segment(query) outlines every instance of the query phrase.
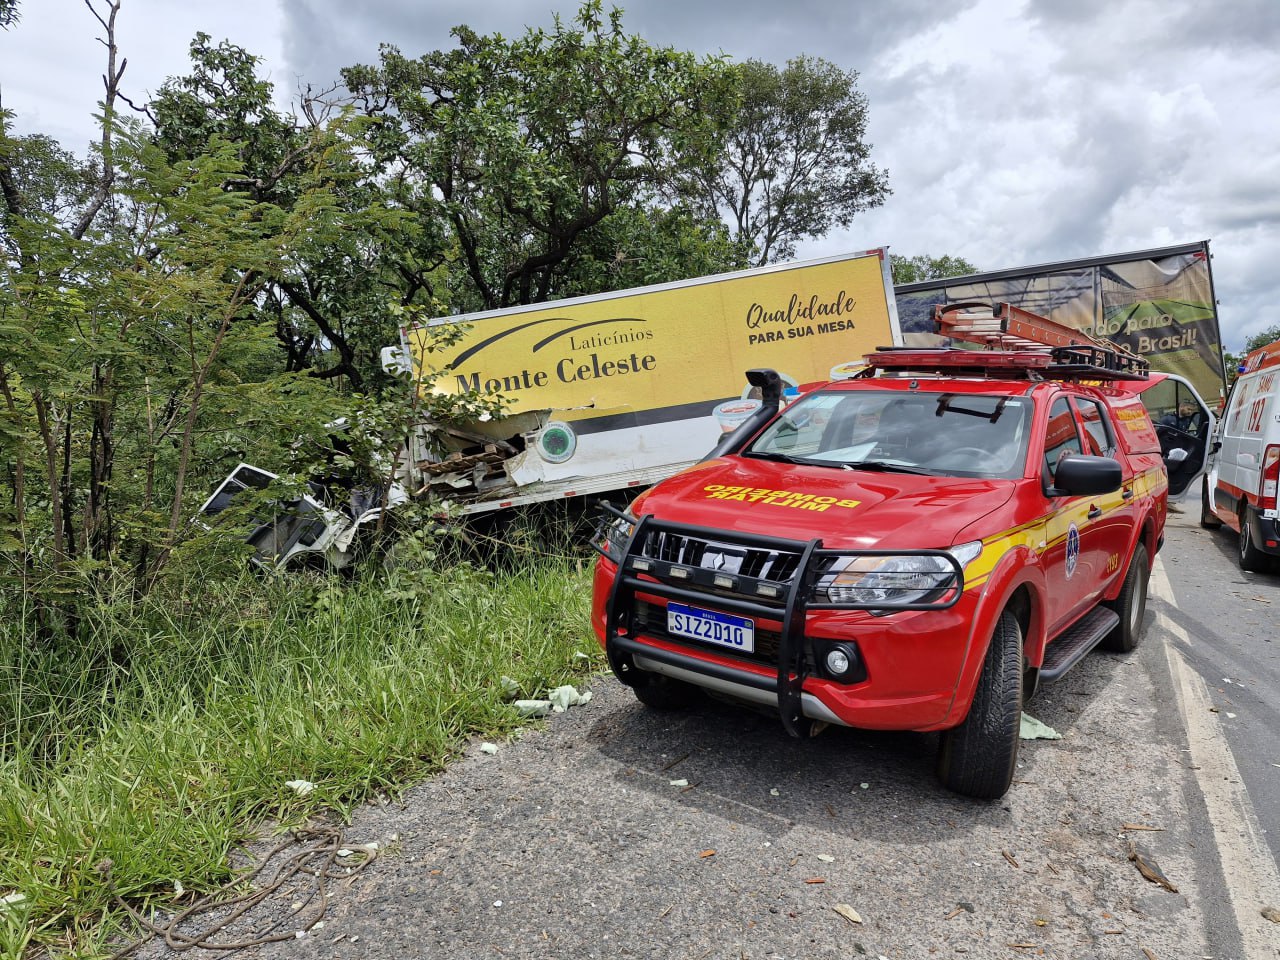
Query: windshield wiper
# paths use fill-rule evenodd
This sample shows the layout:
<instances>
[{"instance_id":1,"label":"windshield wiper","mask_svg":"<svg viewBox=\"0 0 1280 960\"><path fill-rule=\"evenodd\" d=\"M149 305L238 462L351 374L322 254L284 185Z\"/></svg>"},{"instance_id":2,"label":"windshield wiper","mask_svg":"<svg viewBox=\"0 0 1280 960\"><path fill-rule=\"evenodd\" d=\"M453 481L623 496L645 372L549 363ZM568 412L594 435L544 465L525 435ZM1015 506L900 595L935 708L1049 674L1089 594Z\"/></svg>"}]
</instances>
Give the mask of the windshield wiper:
<instances>
[{"instance_id":1,"label":"windshield wiper","mask_svg":"<svg viewBox=\"0 0 1280 960\"><path fill-rule=\"evenodd\" d=\"M895 472L927 476L935 475L933 471L890 461L878 460L863 460L865 461L848 462L843 465L849 469L861 469L870 471L889 472Z\"/></svg>"},{"instance_id":2,"label":"windshield wiper","mask_svg":"<svg viewBox=\"0 0 1280 960\"><path fill-rule=\"evenodd\" d=\"M774 452L765 452L747 451L743 456L797 465L837 468L845 466L842 461L834 461L815 459Z\"/></svg>"}]
</instances>

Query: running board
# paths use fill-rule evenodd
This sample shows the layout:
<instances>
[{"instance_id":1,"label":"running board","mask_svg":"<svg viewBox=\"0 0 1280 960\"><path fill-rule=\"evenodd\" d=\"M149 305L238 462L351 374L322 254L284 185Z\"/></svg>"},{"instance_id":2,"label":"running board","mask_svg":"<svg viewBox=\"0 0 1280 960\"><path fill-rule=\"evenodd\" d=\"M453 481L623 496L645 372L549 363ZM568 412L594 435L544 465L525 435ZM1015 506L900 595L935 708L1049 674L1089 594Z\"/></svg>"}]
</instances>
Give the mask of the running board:
<instances>
[{"instance_id":1,"label":"running board","mask_svg":"<svg viewBox=\"0 0 1280 960\"><path fill-rule=\"evenodd\" d=\"M1120 621L1118 614L1109 608L1099 605L1048 644L1039 675L1041 681L1056 681L1078 663L1104 639Z\"/></svg>"}]
</instances>

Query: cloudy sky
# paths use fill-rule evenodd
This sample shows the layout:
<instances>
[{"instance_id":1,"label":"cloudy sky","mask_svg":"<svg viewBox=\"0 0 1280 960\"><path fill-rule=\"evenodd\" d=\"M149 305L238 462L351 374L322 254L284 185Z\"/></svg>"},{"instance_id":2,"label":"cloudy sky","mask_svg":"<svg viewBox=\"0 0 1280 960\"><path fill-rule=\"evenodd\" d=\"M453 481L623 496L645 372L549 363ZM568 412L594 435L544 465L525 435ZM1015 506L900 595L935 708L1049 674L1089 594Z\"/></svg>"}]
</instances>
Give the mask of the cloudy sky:
<instances>
[{"instance_id":1,"label":"cloudy sky","mask_svg":"<svg viewBox=\"0 0 1280 960\"><path fill-rule=\"evenodd\" d=\"M654 43L781 64L799 53L820 56L860 74L860 87L869 99L873 161L889 173L893 195L882 208L860 216L849 230L803 246L804 258L886 245L899 254L961 255L984 271L1210 239L1226 347L1237 350L1246 336L1280 321L1280 0L894 0L717 0L628 0L624 25ZM187 71L186 48L198 29L258 54L283 103L303 85L326 86L346 64L377 62L379 43L392 42L407 56L454 46L448 29L458 23L511 36L531 25L549 25L553 9L572 17L577 0L233 0L208 5L179 0L122 0L117 42L128 63L125 92L139 103L168 76ZM98 27L82 0L20 0L21 22L0 36L0 105L16 113L16 131L48 133L79 153L89 141L104 61Z\"/></svg>"}]
</instances>

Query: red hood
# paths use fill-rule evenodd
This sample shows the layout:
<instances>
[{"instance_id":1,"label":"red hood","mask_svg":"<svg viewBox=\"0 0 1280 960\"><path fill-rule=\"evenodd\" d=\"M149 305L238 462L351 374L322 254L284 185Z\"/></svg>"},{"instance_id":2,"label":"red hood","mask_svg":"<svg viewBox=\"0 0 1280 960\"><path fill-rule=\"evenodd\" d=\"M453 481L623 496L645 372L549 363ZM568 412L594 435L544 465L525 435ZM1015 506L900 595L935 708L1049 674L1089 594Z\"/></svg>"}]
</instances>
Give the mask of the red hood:
<instances>
[{"instance_id":1,"label":"red hood","mask_svg":"<svg viewBox=\"0 0 1280 960\"><path fill-rule=\"evenodd\" d=\"M874 549L940 548L952 546L962 529L1008 502L1013 492L1014 481L922 476L805 466L727 456L700 464L660 483L634 502L634 515L652 514L661 519L712 528L767 534L799 540L822 537L824 547Z\"/></svg>"}]
</instances>

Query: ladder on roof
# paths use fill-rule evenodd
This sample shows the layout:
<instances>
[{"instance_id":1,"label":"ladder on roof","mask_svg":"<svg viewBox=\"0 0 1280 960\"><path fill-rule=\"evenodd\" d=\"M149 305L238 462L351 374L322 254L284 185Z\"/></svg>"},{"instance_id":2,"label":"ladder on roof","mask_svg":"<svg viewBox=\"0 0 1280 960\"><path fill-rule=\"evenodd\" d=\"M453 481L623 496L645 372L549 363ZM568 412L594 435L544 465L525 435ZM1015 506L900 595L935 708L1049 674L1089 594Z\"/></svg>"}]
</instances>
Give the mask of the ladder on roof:
<instances>
[{"instance_id":1,"label":"ladder on roof","mask_svg":"<svg viewBox=\"0 0 1280 960\"><path fill-rule=\"evenodd\" d=\"M1003 302L995 304L966 302L954 304L936 304L932 310L936 331L940 335L982 346L987 350L1044 352L1047 346L1051 361L1042 371L1048 376L1124 380L1146 379L1150 362L1122 345L1074 329Z\"/></svg>"}]
</instances>

